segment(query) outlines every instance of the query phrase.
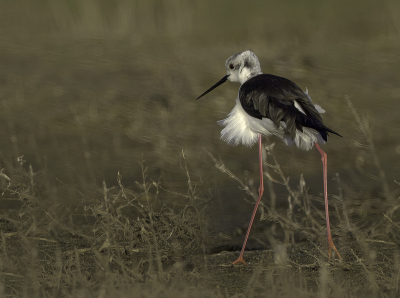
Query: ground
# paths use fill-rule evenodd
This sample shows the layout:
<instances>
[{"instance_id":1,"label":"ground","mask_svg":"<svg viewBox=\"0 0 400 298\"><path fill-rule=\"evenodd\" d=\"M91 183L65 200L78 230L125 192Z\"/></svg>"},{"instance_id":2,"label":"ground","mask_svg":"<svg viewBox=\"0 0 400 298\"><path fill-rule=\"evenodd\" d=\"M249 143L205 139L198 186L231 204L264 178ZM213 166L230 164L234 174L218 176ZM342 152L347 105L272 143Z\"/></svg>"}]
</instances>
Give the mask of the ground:
<instances>
[{"instance_id":1,"label":"ground","mask_svg":"<svg viewBox=\"0 0 400 298\"><path fill-rule=\"evenodd\" d=\"M239 231L230 235L224 235L212 225L213 220L212 202L208 199L204 200L199 190L193 188L187 166L188 188L187 193L174 193L187 200L187 204L180 208L167 206L157 207L157 195L165 191L159 183L141 185L143 191L139 196L125 187L120 179L118 187L97 189L97 197L72 208L49 206L33 194L40 185L13 185L11 180L3 192L4 199L14 203L9 205L9 216L1 216L2 244L0 250L2 257L2 293L7 296L40 297L97 297L106 293L115 297L127 297L139 291L142 297L166 296L223 297L355 297L397 297L400 269L398 231L399 225L380 210L370 213L370 218L349 226L334 217L334 241L342 256L343 262L333 252L332 259L328 259L324 234L324 220L317 209L305 216L302 208L290 215L265 205L264 220L257 222L250 238L249 249L245 251L245 259L249 266L231 264L238 256L243 233ZM314 207L313 199L305 193L294 191L300 208L306 202ZM33 176L21 167L20 175L21 181ZM261 248L255 244L265 238L269 241ZM334 207L344 216L345 208ZM137 200L142 196L148 199Z\"/></svg>"},{"instance_id":2,"label":"ground","mask_svg":"<svg viewBox=\"0 0 400 298\"><path fill-rule=\"evenodd\" d=\"M149 0L143 1L63 0L59 1L15 0L1 3L0 17L0 297L364 297L398 297L400 271L399 144L400 124L397 107L400 99L398 76L400 72L399 2L394 0L275 1ZM344 137L331 135L323 148L328 155L328 191L332 235L343 261L334 256L328 261L321 161L317 150L304 151L273 138L263 138L265 190L244 255L250 266L230 265L238 257L257 194L259 174L256 148L232 147L221 141L218 120L224 119L233 107L240 84L227 83L200 100L194 100L225 74L224 62L232 55L249 49L257 53L263 72L289 78L309 93L314 102L325 109L324 124Z\"/></svg>"}]
</instances>

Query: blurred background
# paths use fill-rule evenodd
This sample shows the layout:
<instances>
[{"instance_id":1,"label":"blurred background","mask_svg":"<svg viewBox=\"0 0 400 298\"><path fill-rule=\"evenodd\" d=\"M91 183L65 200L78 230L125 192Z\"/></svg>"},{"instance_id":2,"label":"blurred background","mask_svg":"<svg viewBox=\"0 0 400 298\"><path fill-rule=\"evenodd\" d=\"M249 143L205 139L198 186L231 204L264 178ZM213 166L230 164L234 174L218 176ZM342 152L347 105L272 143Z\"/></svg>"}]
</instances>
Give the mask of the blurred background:
<instances>
[{"instance_id":1,"label":"blurred background","mask_svg":"<svg viewBox=\"0 0 400 298\"><path fill-rule=\"evenodd\" d=\"M330 186L335 173L340 173L341 179L364 196L368 193L386 199L396 188L400 156L400 104L400 2L396 0L274 1L222 1L194 0L98 1L88 0L32 1L2 1L0 12L0 167L10 178L18 167L31 165L38 179L43 179L55 202L79 204L82 196L64 191L67 184L86 195L105 180L108 185L116 185L118 170L126 187L134 189L136 181L142 181L142 172L138 162L145 160L148 177L174 189L187 188L186 172L182 170L181 150L185 150L191 177L197 186L210 190L221 225L238 226L247 223L252 207L242 199L245 194L237 189L237 183L216 169L206 150L219 159L233 172L256 190L258 186L258 171L257 148L232 147L219 140L221 128L216 122L226 117L233 107L239 84L226 83L199 101L194 99L226 74L224 63L229 56L251 48L259 58L263 71L293 80L303 89L307 87L313 100L327 111L324 117L324 123L344 137L331 136L324 148L328 155L328 175ZM302 172L311 192L319 196L322 192L322 166L317 151L306 152L287 146L278 139L270 138L269 142L276 142L275 153L278 161L294 188ZM362 126L372 133L374 148L363 137ZM363 121L358 123L345 98L350 100ZM371 152L379 159L378 167Z\"/></svg>"}]
</instances>

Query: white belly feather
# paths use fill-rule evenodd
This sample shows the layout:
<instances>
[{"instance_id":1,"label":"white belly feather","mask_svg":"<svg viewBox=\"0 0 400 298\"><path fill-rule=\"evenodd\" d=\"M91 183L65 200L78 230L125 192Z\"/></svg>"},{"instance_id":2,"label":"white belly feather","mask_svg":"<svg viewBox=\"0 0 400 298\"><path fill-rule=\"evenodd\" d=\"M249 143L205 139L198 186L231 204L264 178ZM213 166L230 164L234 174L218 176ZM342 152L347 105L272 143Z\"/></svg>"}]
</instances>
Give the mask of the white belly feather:
<instances>
[{"instance_id":1,"label":"white belly feather","mask_svg":"<svg viewBox=\"0 0 400 298\"><path fill-rule=\"evenodd\" d=\"M288 145L295 143L296 146L304 150L310 150L314 145L317 142L324 144L325 143L318 131L310 128L303 127L303 132L296 130L296 135L293 141L289 133L285 131L286 125L282 120L278 128L271 120L266 118L258 119L251 116L245 112L240 102L239 98L237 98L235 106L226 119L218 121L218 125L225 126L221 132L221 139L222 139L229 144L235 146L242 144L249 147L253 146L258 140L258 135L261 134L265 136L275 135L280 138ZM304 112L296 101L295 106L299 111ZM317 110L321 113L324 112L320 107L316 105Z\"/></svg>"}]
</instances>

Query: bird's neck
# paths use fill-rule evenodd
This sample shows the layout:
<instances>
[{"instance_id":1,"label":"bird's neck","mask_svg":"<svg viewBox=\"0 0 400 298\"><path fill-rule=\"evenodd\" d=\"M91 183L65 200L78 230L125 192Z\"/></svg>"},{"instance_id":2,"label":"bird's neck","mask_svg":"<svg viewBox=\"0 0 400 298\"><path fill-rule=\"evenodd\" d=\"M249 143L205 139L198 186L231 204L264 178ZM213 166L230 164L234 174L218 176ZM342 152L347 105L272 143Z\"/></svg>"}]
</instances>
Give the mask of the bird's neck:
<instances>
[{"instance_id":1,"label":"bird's neck","mask_svg":"<svg viewBox=\"0 0 400 298\"><path fill-rule=\"evenodd\" d=\"M262 73L261 69L249 69L248 67L244 67L241 71L238 76L239 80L239 81L241 84L242 85L248 80L258 75L262 74Z\"/></svg>"}]
</instances>

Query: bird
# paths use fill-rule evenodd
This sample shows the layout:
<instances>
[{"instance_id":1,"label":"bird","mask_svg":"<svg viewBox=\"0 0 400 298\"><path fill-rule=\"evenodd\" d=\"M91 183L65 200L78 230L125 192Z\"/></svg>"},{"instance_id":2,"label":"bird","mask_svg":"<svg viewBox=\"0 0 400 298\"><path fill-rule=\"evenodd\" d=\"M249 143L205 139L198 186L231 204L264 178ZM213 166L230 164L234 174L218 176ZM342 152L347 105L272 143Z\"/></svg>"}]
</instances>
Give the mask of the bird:
<instances>
[{"instance_id":1,"label":"bird","mask_svg":"<svg viewBox=\"0 0 400 298\"><path fill-rule=\"evenodd\" d=\"M325 212L327 229L328 255L330 261L332 249L337 253L338 257L342 259L332 240L329 219L327 185L327 155L318 144L326 144L329 132L342 138L342 136L324 125L321 114L326 112L319 105L313 104L307 88L304 92L299 86L290 80L282 77L270 74L263 74L259 60L253 51L248 50L231 56L226 61L225 65L227 73L223 78L199 96L197 100L204 96L227 81L241 83L234 108L229 114L227 118L218 122L223 128L221 132L221 139L233 146L241 144L251 148L258 141L259 157L260 185L258 191L259 195L254 208L239 257L232 263L233 265L241 263L248 265L244 259L244 252L257 209L264 191L263 178L262 147L262 136L275 136L281 139L287 145L295 144L298 148L308 151L314 147L320 152L323 169Z\"/></svg>"}]
</instances>

